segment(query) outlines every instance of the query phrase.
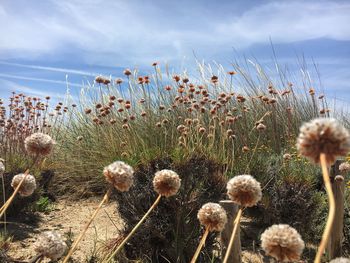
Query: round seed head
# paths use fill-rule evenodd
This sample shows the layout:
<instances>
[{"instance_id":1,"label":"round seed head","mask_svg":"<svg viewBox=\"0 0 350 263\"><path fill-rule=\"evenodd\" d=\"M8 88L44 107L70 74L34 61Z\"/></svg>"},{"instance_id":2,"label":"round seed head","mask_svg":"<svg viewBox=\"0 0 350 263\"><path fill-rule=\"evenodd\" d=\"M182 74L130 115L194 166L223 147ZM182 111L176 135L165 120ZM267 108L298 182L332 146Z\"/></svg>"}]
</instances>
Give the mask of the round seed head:
<instances>
[{"instance_id":1,"label":"round seed head","mask_svg":"<svg viewBox=\"0 0 350 263\"><path fill-rule=\"evenodd\" d=\"M283 155L283 159L286 161L291 160L292 159L292 155L288 153L286 153Z\"/></svg>"},{"instance_id":2,"label":"round seed head","mask_svg":"<svg viewBox=\"0 0 350 263\"><path fill-rule=\"evenodd\" d=\"M209 229L209 231L217 231L221 232L224 228L226 223L227 223L227 217L226 212L219 204L215 203L205 203L198 212L197 217L199 220L201 225L202 225Z\"/></svg>"},{"instance_id":3,"label":"round seed head","mask_svg":"<svg viewBox=\"0 0 350 263\"><path fill-rule=\"evenodd\" d=\"M44 156L50 154L52 150L55 143L54 141L49 135L41 133L34 133L25 139L24 144L25 142L25 147L26 151L30 154L37 155L42 155Z\"/></svg>"},{"instance_id":4,"label":"round seed head","mask_svg":"<svg viewBox=\"0 0 350 263\"><path fill-rule=\"evenodd\" d=\"M254 179L251 175L240 175L234 177L228 181L227 186L227 193L230 199L234 202L244 207L251 207L257 204L261 200L262 194L260 183Z\"/></svg>"},{"instance_id":5,"label":"round seed head","mask_svg":"<svg viewBox=\"0 0 350 263\"><path fill-rule=\"evenodd\" d=\"M128 191L132 185L134 180L134 171L132 167L121 161L116 161L109 165L104 168L103 173L107 181L113 185L116 189L122 192Z\"/></svg>"},{"instance_id":6,"label":"round seed head","mask_svg":"<svg viewBox=\"0 0 350 263\"><path fill-rule=\"evenodd\" d=\"M15 190L19 184L21 180L22 180L24 176L25 178L19 189L18 193L22 196L24 197L29 196L35 191L36 187L36 181L34 176L30 175L31 174L26 175L22 173L23 174L19 174L13 177L11 184L11 185Z\"/></svg>"},{"instance_id":7,"label":"round seed head","mask_svg":"<svg viewBox=\"0 0 350 263\"><path fill-rule=\"evenodd\" d=\"M297 148L300 153L315 163L320 163L320 154L322 153L326 155L326 160L329 165L333 164L338 156L345 156L350 150L350 135L347 129L342 126L337 120L330 118L318 118L306 123L302 125L300 129L300 133L297 142Z\"/></svg>"},{"instance_id":8,"label":"round seed head","mask_svg":"<svg viewBox=\"0 0 350 263\"><path fill-rule=\"evenodd\" d=\"M350 259L342 257L338 258L337 258L330 261L329 263L350 263Z\"/></svg>"},{"instance_id":9,"label":"round seed head","mask_svg":"<svg viewBox=\"0 0 350 263\"><path fill-rule=\"evenodd\" d=\"M66 244L63 240L60 234L56 232L48 231L49 232L44 232L38 239L35 244L35 251L52 260L55 261L61 258L65 252L67 248Z\"/></svg>"},{"instance_id":10,"label":"round seed head","mask_svg":"<svg viewBox=\"0 0 350 263\"><path fill-rule=\"evenodd\" d=\"M266 130L266 126L262 123L259 123L256 127L256 128L258 131L262 131Z\"/></svg>"},{"instance_id":11,"label":"round seed head","mask_svg":"<svg viewBox=\"0 0 350 263\"><path fill-rule=\"evenodd\" d=\"M175 195L178 191L181 185L181 180L178 175L175 171L165 169L160 171L156 172L155 176L153 180L153 184L155 191L159 194L163 196L168 197Z\"/></svg>"},{"instance_id":12,"label":"round seed head","mask_svg":"<svg viewBox=\"0 0 350 263\"><path fill-rule=\"evenodd\" d=\"M299 260L305 246L304 242L298 232L293 228L288 225L284 224L274 225L265 230L261 237L261 245L263 249L267 255L271 256L277 260L282 262L297 261Z\"/></svg>"},{"instance_id":13,"label":"round seed head","mask_svg":"<svg viewBox=\"0 0 350 263\"><path fill-rule=\"evenodd\" d=\"M339 171L342 172L346 173L350 171L350 163L346 162L344 162L340 164L339 167Z\"/></svg>"}]
</instances>

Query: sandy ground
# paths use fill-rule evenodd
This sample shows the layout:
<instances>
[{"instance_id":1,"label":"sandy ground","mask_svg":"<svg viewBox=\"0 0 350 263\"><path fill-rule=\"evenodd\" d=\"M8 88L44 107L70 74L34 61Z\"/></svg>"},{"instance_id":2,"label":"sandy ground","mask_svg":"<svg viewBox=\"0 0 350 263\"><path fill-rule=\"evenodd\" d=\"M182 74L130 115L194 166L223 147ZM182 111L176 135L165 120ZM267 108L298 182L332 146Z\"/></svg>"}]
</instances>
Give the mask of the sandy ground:
<instances>
[{"instance_id":1,"label":"sandy ground","mask_svg":"<svg viewBox=\"0 0 350 263\"><path fill-rule=\"evenodd\" d=\"M52 211L48 213L40 213L40 220L36 226L22 224L8 225L9 232L15 237L7 254L17 260L27 260L34 256L33 245L37 238L41 232L53 230L58 232L66 238L69 233L73 233L73 238L77 237L80 232L84 227L100 201L100 199L90 199L77 202L64 200L56 202ZM73 255L73 262L88 262L87 260L98 248L102 246L105 241L118 235L118 229L122 229L123 225L117 213L117 205L112 200L109 203L103 206L93 223L91 225L76 251Z\"/></svg>"},{"instance_id":2,"label":"sandy ground","mask_svg":"<svg viewBox=\"0 0 350 263\"><path fill-rule=\"evenodd\" d=\"M19 261L27 261L36 255L33 249L36 240L41 233L45 231L57 231L67 239L70 237L72 241L77 237L102 199L93 198L92 199L82 200L76 202L69 200L62 200L54 203L53 209L49 212L36 214L40 218L35 225L30 219L23 218L25 223L8 223L8 232L13 236L13 240L7 253L10 257ZM123 228L123 223L117 212L117 205L115 201L109 201L100 211L81 242L77 250L73 254L71 262L77 263L94 262L89 260L91 256L101 252L103 245L108 239L116 237ZM259 251L242 251L242 263L269 263L274 261L260 255ZM242 225L250 222L249 218L243 218ZM44 260L43 263L49 262L49 260Z\"/></svg>"}]
</instances>

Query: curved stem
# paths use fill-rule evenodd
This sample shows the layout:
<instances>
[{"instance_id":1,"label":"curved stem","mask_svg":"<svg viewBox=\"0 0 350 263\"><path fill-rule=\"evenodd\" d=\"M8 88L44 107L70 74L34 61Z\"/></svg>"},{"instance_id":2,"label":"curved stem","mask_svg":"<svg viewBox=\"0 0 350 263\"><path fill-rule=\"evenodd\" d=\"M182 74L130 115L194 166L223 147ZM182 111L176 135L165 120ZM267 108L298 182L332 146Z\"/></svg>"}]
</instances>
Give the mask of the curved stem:
<instances>
[{"instance_id":1,"label":"curved stem","mask_svg":"<svg viewBox=\"0 0 350 263\"><path fill-rule=\"evenodd\" d=\"M83 230L73 244L65 258L63 262L63 263L67 263L69 259L80 242L87 230L101 208L103 204L107 201L112 191L112 188L108 188L110 189L107 191L99 205L91 217L89 221L86 225Z\"/></svg>"},{"instance_id":2,"label":"curved stem","mask_svg":"<svg viewBox=\"0 0 350 263\"><path fill-rule=\"evenodd\" d=\"M225 257L222 263L227 263L228 261L229 256L233 246L234 241L238 228L242 214L242 208L240 208L234 221L234 227L231 236L229 244L226 251Z\"/></svg>"},{"instance_id":3,"label":"curved stem","mask_svg":"<svg viewBox=\"0 0 350 263\"><path fill-rule=\"evenodd\" d=\"M209 228L206 228L206 229L199 244L195 253L191 261L191 263L195 263L199 255L202 248L205 243L207 237L209 233Z\"/></svg>"},{"instance_id":4,"label":"curved stem","mask_svg":"<svg viewBox=\"0 0 350 263\"><path fill-rule=\"evenodd\" d=\"M326 247L332 228L335 216L335 201L330 180L327 164L326 159L326 155L322 152L320 156L320 161L322 170L323 178L325 184L326 190L329 200L329 213L325 229L323 233L321 242L318 249L314 262L315 263L320 263L321 261L322 256Z\"/></svg>"},{"instance_id":5,"label":"curved stem","mask_svg":"<svg viewBox=\"0 0 350 263\"><path fill-rule=\"evenodd\" d=\"M110 262L117 254L123 247L126 243L136 231L146 219L151 212L157 205L159 202L161 198L161 195L159 195L153 204L150 208L138 223L132 230L128 235L112 254L107 260L106 262Z\"/></svg>"}]
</instances>

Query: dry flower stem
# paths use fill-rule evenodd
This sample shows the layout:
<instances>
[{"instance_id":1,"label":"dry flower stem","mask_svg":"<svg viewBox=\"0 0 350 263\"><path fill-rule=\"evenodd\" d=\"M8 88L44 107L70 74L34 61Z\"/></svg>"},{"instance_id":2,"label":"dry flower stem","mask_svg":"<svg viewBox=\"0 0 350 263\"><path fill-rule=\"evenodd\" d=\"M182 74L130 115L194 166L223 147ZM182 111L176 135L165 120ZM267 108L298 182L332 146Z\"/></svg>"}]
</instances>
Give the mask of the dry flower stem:
<instances>
[{"instance_id":1,"label":"dry flower stem","mask_svg":"<svg viewBox=\"0 0 350 263\"><path fill-rule=\"evenodd\" d=\"M119 246L117 248L107 260L106 262L110 262L117 254L123 247L126 243L136 231L146 219L151 212L158 204L162 196L160 194L150 208L138 223L132 230Z\"/></svg>"},{"instance_id":2,"label":"dry flower stem","mask_svg":"<svg viewBox=\"0 0 350 263\"><path fill-rule=\"evenodd\" d=\"M238 228L242 214L243 211L242 208L240 208L234 221L234 227L231 236L229 244L226 251L225 257L222 263L227 263L229 257L231 252L234 241Z\"/></svg>"},{"instance_id":3,"label":"dry flower stem","mask_svg":"<svg viewBox=\"0 0 350 263\"><path fill-rule=\"evenodd\" d=\"M110 195L112 191L111 187L106 193L103 198L99 205L92 216L91 217L89 221L72 246L65 258L63 262L63 263L67 263L69 259L85 234L90 225L93 221L94 219L97 215L103 204L108 200Z\"/></svg>"},{"instance_id":4,"label":"dry flower stem","mask_svg":"<svg viewBox=\"0 0 350 263\"><path fill-rule=\"evenodd\" d=\"M201 240L193 257L191 261L191 263L195 263L199 255L202 248L205 243L207 237L209 233L209 228L206 228L205 233L203 235Z\"/></svg>"},{"instance_id":5,"label":"dry flower stem","mask_svg":"<svg viewBox=\"0 0 350 263\"><path fill-rule=\"evenodd\" d=\"M11 196L7 201L0 209L1 213L0 214L0 219L3 216L7 209L10 205L14 199L21 186L29 173L29 169L27 169L24 174L25 174L22 179L19 183Z\"/></svg>"},{"instance_id":6,"label":"dry flower stem","mask_svg":"<svg viewBox=\"0 0 350 263\"><path fill-rule=\"evenodd\" d=\"M320 155L320 160L322 171L324 181L326 189L327 194L329 199L329 213L325 229L323 233L321 242L318 249L314 262L315 263L320 263L323 254L327 244L332 228L333 223L335 218L335 201L330 180L326 159L326 155L322 152Z\"/></svg>"},{"instance_id":7,"label":"dry flower stem","mask_svg":"<svg viewBox=\"0 0 350 263\"><path fill-rule=\"evenodd\" d=\"M4 205L6 202L5 189L4 174L0 174L2 183L3 199ZM6 236L7 233L7 224L6 213L4 213L4 232Z\"/></svg>"}]
</instances>

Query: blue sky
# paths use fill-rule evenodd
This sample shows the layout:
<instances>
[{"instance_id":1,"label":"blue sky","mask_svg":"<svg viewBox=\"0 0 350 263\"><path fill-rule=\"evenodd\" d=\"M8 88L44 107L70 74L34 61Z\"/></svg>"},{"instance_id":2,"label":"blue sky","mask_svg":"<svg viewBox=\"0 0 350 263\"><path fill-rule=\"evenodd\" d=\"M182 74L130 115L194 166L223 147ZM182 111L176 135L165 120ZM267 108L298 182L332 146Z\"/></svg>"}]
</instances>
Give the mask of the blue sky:
<instances>
[{"instance_id":1,"label":"blue sky","mask_svg":"<svg viewBox=\"0 0 350 263\"><path fill-rule=\"evenodd\" d=\"M313 61L317 64L323 85L329 96L343 103L350 103L350 1L292 1L235 0L205 1L167 1L161 0L153 1L131 0L126 1L58 0L1 0L0 5L0 33L2 37L0 43L0 97L7 97L10 91L14 90L41 96L48 94L54 97L59 97L65 92L67 75L72 91L77 93L83 81L92 80L95 74L121 76L123 68L132 68L137 67L143 70L151 70L150 66L152 62L168 63L172 68L190 67L194 65L194 55L209 62L216 61L227 66L238 56L258 59L264 65L271 66L272 58L271 39L280 64L286 64L297 71L296 63L303 55L312 67Z\"/></svg>"}]
</instances>

